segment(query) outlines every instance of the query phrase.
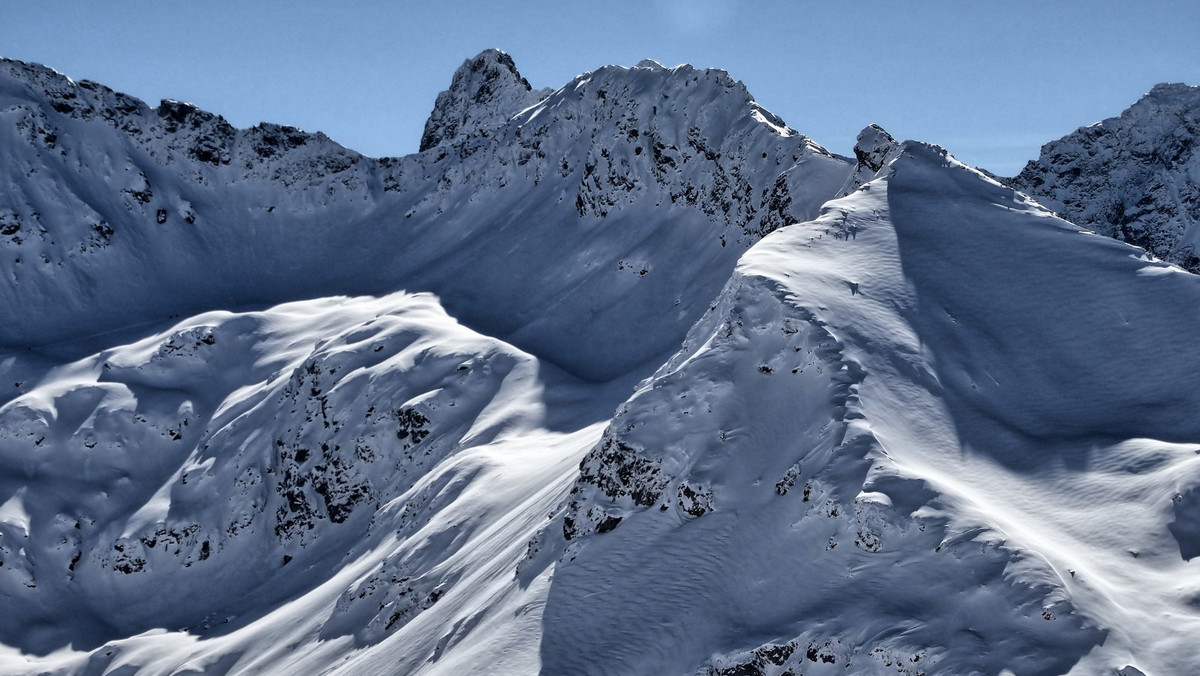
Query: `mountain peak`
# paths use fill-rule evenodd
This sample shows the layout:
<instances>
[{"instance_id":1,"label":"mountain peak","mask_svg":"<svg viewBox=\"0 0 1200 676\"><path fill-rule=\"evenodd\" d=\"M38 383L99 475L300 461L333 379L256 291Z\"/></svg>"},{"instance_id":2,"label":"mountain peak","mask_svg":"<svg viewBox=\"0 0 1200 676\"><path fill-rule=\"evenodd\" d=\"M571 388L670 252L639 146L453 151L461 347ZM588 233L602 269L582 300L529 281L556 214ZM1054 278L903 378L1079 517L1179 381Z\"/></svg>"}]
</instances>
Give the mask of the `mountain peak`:
<instances>
[{"instance_id":1,"label":"mountain peak","mask_svg":"<svg viewBox=\"0 0 1200 676\"><path fill-rule=\"evenodd\" d=\"M870 124L858 134L854 151L857 161L873 171L879 171L897 150L898 144L888 132L878 125Z\"/></svg>"},{"instance_id":2,"label":"mountain peak","mask_svg":"<svg viewBox=\"0 0 1200 676\"><path fill-rule=\"evenodd\" d=\"M1147 100L1170 105L1180 105L1188 107L1193 107L1200 104L1200 86L1194 86L1181 83L1158 83L1139 102Z\"/></svg>"},{"instance_id":3,"label":"mountain peak","mask_svg":"<svg viewBox=\"0 0 1200 676\"><path fill-rule=\"evenodd\" d=\"M1176 83L1156 84L1148 93L1116 117L1109 118L1080 129L1043 146L1038 160L1031 161L1013 181L1015 185L1076 224L1140 247L1161 258L1193 272L1200 272L1200 87Z\"/></svg>"},{"instance_id":4,"label":"mountain peak","mask_svg":"<svg viewBox=\"0 0 1200 676\"><path fill-rule=\"evenodd\" d=\"M526 107L545 97L549 92L545 90L534 90L526 79L519 73L513 60L508 54L498 49L490 48L467 60L455 71L449 88L438 95L432 112L426 123L419 148L423 152L455 137L498 126Z\"/></svg>"},{"instance_id":5,"label":"mountain peak","mask_svg":"<svg viewBox=\"0 0 1200 676\"><path fill-rule=\"evenodd\" d=\"M0 57L0 77L43 86L49 82L72 82L67 76L52 68L39 63L31 62L8 58Z\"/></svg>"},{"instance_id":6,"label":"mountain peak","mask_svg":"<svg viewBox=\"0 0 1200 676\"><path fill-rule=\"evenodd\" d=\"M843 196L855 191L864 184L880 176L884 171L886 166L901 154L901 146L888 132L878 125L870 124L858 134L854 151L857 164L854 172L840 193Z\"/></svg>"}]
</instances>

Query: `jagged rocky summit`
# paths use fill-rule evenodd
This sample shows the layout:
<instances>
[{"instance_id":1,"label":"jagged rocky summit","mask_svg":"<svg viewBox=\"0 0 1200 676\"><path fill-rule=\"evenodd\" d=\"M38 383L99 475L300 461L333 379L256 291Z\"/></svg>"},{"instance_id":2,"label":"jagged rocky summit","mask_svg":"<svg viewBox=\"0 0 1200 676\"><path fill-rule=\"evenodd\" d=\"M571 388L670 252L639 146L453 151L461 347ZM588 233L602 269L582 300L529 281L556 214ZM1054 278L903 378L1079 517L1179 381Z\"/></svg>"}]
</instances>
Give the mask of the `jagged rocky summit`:
<instances>
[{"instance_id":1,"label":"jagged rocky summit","mask_svg":"<svg viewBox=\"0 0 1200 676\"><path fill-rule=\"evenodd\" d=\"M1120 115L1098 122L1043 146L1039 159L1031 161L1012 183L1073 221L1107 235L1143 248L1161 258L1195 272L1200 271L1200 131L1200 87L1177 84L1160 84Z\"/></svg>"}]
</instances>

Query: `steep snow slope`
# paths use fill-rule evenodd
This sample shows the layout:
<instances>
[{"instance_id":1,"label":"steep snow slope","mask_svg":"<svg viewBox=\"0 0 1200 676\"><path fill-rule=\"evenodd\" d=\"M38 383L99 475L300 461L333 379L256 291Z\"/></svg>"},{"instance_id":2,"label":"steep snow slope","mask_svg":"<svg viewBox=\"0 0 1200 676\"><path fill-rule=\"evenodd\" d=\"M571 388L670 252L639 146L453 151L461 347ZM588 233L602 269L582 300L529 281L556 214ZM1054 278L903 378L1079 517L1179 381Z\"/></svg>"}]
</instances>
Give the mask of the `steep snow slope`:
<instances>
[{"instance_id":1,"label":"steep snow slope","mask_svg":"<svg viewBox=\"0 0 1200 676\"><path fill-rule=\"evenodd\" d=\"M1198 662L1192 638L1200 628L1195 571L1200 400L1191 384L1200 356L1189 344L1199 327L1200 281L1123 244L1083 232L933 147L908 143L886 176L827 206L821 219L775 232L747 253L712 311L691 331L683 348L619 410L600 443L588 454L562 520L545 531L547 541L567 543L546 605L542 654L547 673L940 673L1095 674L1133 665L1149 673L1189 674Z\"/></svg>"},{"instance_id":2,"label":"steep snow slope","mask_svg":"<svg viewBox=\"0 0 1200 676\"><path fill-rule=\"evenodd\" d=\"M7 611L0 620L3 672L54 668L100 670L130 666L164 673L187 667L208 670L325 670L352 655L382 657L402 672L439 655L474 630L491 639L459 649L491 661L501 649L516 649L510 669L527 673L535 656L538 613L522 609L546 582L515 583L512 570L566 488L581 454L599 437L597 424L630 385L586 386L504 343L470 332L445 315L433 297L396 294L379 298L334 298L292 303L252 313L211 312L83 359L51 365L18 351L0 356L6 382L20 376L19 393L0 407L0 593Z\"/></svg>"},{"instance_id":3,"label":"steep snow slope","mask_svg":"<svg viewBox=\"0 0 1200 676\"><path fill-rule=\"evenodd\" d=\"M76 83L41 66L0 61L0 251L0 314L22 314L22 321L0 325L0 343L25 347L173 316L347 293L386 293L401 288L438 292L455 317L585 377L604 381L670 352L720 288L740 253L772 228L810 217L845 181L854 163L826 152L756 105L742 85L723 72L644 64L636 68L606 67L581 76L554 93L531 92L506 55L493 49L464 64L430 118L428 151L398 159L369 160L316 135L270 124L238 131L214 115L171 101L155 109L93 83ZM589 329L597 321L615 327L605 336Z\"/></svg>"},{"instance_id":4,"label":"steep snow slope","mask_svg":"<svg viewBox=\"0 0 1200 676\"><path fill-rule=\"evenodd\" d=\"M1195 272L1200 269L1200 153L1200 88L1179 84L1160 84L1119 116L1098 122L1043 146L1039 159L1030 162L1012 182L1071 220L1096 231L1142 247L1168 261Z\"/></svg>"}]
</instances>

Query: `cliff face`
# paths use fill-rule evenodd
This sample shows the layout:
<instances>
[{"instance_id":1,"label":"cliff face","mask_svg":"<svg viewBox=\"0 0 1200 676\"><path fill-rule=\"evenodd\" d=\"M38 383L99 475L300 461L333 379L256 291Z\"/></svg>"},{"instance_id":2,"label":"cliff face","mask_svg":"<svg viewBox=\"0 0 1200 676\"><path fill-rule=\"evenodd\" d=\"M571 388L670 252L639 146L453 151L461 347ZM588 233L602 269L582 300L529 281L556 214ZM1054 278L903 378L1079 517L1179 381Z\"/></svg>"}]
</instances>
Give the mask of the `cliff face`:
<instances>
[{"instance_id":1,"label":"cliff face","mask_svg":"<svg viewBox=\"0 0 1200 676\"><path fill-rule=\"evenodd\" d=\"M1194 272L1200 270L1200 151L1200 88L1179 84L1160 84L1118 117L1106 119L1044 146L1039 159L1030 162L1013 183L1074 222L1104 234L1141 247L1159 257Z\"/></svg>"},{"instance_id":2,"label":"cliff face","mask_svg":"<svg viewBox=\"0 0 1200 676\"><path fill-rule=\"evenodd\" d=\"M534 90L528 82L517 70L512 58L501 50L489 49L463 63L454 75L449 89L439 94L430 117L426 123L419 149L422 152L455 138L486 133L502 126L517 113L525 108L546 98L553 90Z\"/></svg>"}]
</instances>

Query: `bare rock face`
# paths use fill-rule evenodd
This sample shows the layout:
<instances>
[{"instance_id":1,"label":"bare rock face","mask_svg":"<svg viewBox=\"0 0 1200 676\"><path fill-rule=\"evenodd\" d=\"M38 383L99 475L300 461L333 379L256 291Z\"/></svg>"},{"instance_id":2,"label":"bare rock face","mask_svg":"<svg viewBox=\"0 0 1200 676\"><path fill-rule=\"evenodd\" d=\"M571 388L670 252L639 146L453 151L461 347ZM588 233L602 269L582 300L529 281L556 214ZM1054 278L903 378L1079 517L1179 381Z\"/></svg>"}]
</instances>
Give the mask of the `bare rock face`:
<instances>
[{"instance_id":1,"label":"bare rock face","mask_svg":"<svg viewBox=\"0 0 1200 676\"><path fill-rule=\"evenodd\" d=\"M900 155L900 145L888 132L878 125L872 124L862 130L857 137L854 153L857 163L853 174L840 194L844 196L857 189L864 184L882 175L885 167Z\"/></svg>"},{"instance_id":2,"label":"bare rock face","mask_svg":"<svg viewBox=\"0 0 1200 676\"><path fill-rule=\"evenodd\" d=\"M431 115L426 124L419 149L423 152L457 136L483 132L501 126L519 111L545 98L552 91L548 89L535 90L518 71L511 57L506 53L497 49L488 49L471 59L466 60L454 74L450 88L438 95Z\"/></svg>"},{"instance_id":3,"label":"bare rock face","mask_svg":"<svg viewBox=\"0 0 1200 676\"><path fill-rule=\"evenodd\" d=\"M1030 162L1012 183L1074 222L1104 234L1141 247L1159 257L1194 272L1200 270L1200 158L1200 87L1177 84L1159 84L1121 115L1084 127L1065 137L1044 145L1038 159Z\"/></svg>"}]
</instances>

